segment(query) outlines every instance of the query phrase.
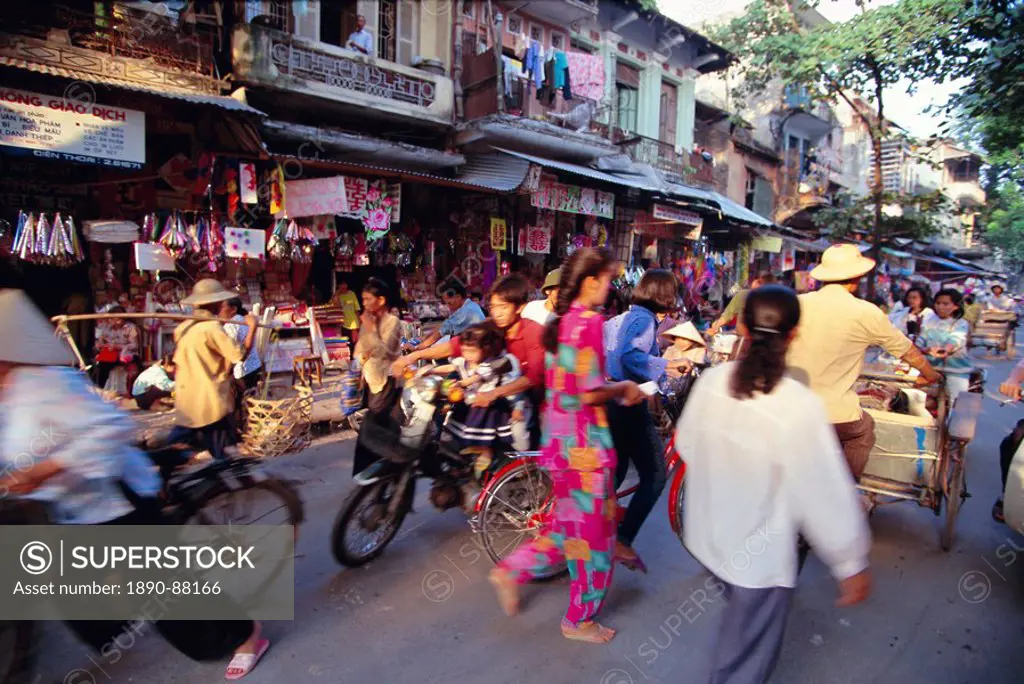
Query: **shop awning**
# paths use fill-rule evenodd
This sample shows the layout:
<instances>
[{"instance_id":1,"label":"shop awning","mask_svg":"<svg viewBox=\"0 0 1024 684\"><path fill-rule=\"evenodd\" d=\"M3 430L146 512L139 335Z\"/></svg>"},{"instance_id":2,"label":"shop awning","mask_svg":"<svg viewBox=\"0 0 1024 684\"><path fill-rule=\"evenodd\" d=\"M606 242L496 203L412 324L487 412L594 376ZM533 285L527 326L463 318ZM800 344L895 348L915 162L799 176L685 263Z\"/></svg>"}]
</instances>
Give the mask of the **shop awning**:
<instances>
[{"instance_id":1,"label":"shop awning","mask_svg":"<svg viewBox=\"0 0 1024 684\"><path fill-rule=\"evenodd\" d=\"M143 93L155 96L179 100L194 104L215 106L229 111L260 116L266 116L263 112L243 102L231 97L198 93L183 89L178 90L161 85L150 87L137 83L83 71L37 63L5 56L0 58L0 66L7 66L78 81Z\"/></svg>"},{"instance_id":2,"label":"shop awning","mask_svg":"<svg viewBox=\"0 0 1024 684\"><path fill-rule=\"evenodd\" d=\"M500 152L541 166L545 168L557 170L603 182L657 193L661 189L652 185L649 180L640 176L630 177L608 173L587 167L549 159L501 148L494 148Z\"/></svg>"},{"instance_id":3,"label":"shop awning","mask_svg":"<svg viewBox=\"0 0 1024 684\"><path fill-rule=\"evenodd\" d=\"M940 257L919 255L914 255L915 260L931 263L943 268L941 270L937 268L931 269L921 269L925 272L950 272L967 274L986 275L991 275L991 272L979 267L974 267L954 261Z\"/></svg>"},{"instance_id":4,"label":"shop awning","mask_svg":"<svg viewBox=\"0 0 1024 684\"><path fill-rule=\"evenodd\" d=\"M509 186L514 180L514 175L511 171L504 179L489 178L484 171L473 171L453 177L449 177L398 168L320 158L305 158L273 153L272 158L282 163L297 159L306 167L329 171L387 178L479 192L510 192L521 184L528 167L527 162L522 165L522 174L515 185Z\"/></svg>"},{"instance_id":5,"label":"shop awning","mask_svg":"<svg viewBox=\"0 0 1024 684\"><path fill-rule=\"evenodd\" d=\"M465 164L458 169L457 178L460 182L487 188L500 192L511 192L516 190L524 181L528 172L530 163L525 159L510 158L502 154L491 154L489 155L474 155L468 156Z\"/></svg>"},{"instance_id":6,"label":"shop awning","mask_svg":"<svg viewBox=\"0 0 1024 684\"><path fill-rule=\"evenodd\" d=\"M914 255L910 253L898 250L893 249L888 247L883 247L881 250L882 253L892 256L905 259L914 257Z\"/></svg>"},{"instance_id":7,"label":"shop awning","mask_svg":"<svg viewBox=\"0 0 1024 684\"><path fill-rule=\"evenodd\" d=\"M712 201L718 204L723 214L729 218L751 224L764 227L774 227L775 225L772 221L750 210L725 196L715 192L711 192L712 197Z\"/></svg>"}]
</instances>

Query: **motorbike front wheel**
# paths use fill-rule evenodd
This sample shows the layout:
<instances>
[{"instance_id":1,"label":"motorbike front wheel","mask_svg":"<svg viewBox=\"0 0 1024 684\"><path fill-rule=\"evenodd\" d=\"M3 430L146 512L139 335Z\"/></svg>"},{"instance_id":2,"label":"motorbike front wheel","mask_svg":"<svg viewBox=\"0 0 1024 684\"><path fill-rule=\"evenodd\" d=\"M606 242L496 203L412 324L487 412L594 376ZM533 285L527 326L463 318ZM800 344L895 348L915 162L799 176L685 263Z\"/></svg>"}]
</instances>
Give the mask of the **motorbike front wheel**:
<instances>
[{"instance_id":1,"label":"motorbike front wheel","mask_svg":"<svg viewBox=\"0 0 1024 684\"><path fill-rule=\"evenodd\" d=\"M347 497L338 514L332 530L331 546L334 557L341 564L347 567L359 567L378 557L393 539L412 505L414 481L411 477L400 493L400 479L393 478L357 488ZM395 506L391 505L395 497L402 495L402 500Z\"/></svg>"}]
</instances>

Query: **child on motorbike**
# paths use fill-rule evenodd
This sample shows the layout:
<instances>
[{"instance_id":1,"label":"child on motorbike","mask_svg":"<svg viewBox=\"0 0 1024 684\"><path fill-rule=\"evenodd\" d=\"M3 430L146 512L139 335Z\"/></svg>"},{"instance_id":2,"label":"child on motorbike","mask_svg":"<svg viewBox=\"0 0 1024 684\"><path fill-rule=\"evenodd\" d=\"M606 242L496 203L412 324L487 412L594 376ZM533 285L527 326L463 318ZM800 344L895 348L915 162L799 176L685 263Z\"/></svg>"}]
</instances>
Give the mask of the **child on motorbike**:
<instances>
[{"instance_id":1,"label":"child on motorbike","mask_svg":"<svg viewBox=\"0 0 1024 684\"><path fill-rule=\"evenodd\" d=\"M459 384L465 391L464 400L455 404L447 422L448 431L458 439L460 450L471 447L491 447L498 441L518 450L528 449L528 437L525 400L519 395L497 399L486 407L473 407L473 399L478 393L491 391L522 377L518 359L506 351L504 335L492 321L471 325L460 336L460 356L453 358L451 363L431 369L430 374L446 374L457 372L460 378ZM505 366L507 370L494 372L500 366Z\"/></svg>"}]
</instances>

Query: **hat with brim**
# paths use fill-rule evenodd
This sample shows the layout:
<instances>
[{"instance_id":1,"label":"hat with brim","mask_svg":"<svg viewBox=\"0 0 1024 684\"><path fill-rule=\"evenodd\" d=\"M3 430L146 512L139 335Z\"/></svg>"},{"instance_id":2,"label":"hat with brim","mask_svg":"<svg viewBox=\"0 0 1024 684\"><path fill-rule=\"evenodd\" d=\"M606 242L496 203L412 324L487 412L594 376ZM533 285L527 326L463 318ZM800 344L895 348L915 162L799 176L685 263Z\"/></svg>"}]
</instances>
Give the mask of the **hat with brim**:
<instances>
[{"instance_id":1,"label":"hat with brim","mask_svg":"<svg viewBox=\"0 0 1024 684\"><path fill-rule=\"evenodd\" d=\"M542 286L541 290L546 293L548 290L556 288L559 286L561 272L560 269L556 269L549 272L546 277Z\"/></svg>"},{"instance_id":2,"label":"hat with brim","mask_svg":"<svg viewBox=\"0 0 1024 684\"><path fill-rule=\"evenodd\" d=\"M23 291L11 289L0 290L0 319L3 323L0 327L0 362L16 364L47 366L68 365L74 363L75 359L71 349L56 336L54 327Z\"/></svg>"},{"instance_id":3,"label":"hat with brim","mask_svg":"<svg viewBox=\"0 0 1024 684\"><path fill-rule=\"evenodd\" d=\"M990 291L994 293L995 289L998 288L1004 293L1005 293L1006 289L1002 284L998 283L995 284L994 284L990 287Z\"/></svg>"},{"instance_id":4,"label":"hat with brim","mask_svg":"<svg viewBox=\"0 0 1024 684\"><path fill-rule=\"evenodd\" d=\"M830 247L823 253L821 263L811 271L810 278L820 282L841 282L860 278L874 269L876 265L875 261L862 255L859 248L852 244L838 244Z\"/></svg>"},{"instance_id":5,"label":"hat with brim","mask_svg":"<svg viewBox=\"0 0 1024 684\"><path fill-rule=\"evenodd\" d=\"M688 321L675 326L663 334L668 337L676 337L686 339L694 342L702 346L706 346L706 342L692 322Z\"/></svg>"},{"instance_id":6,"label":"hat with brim","mask_svg":"<svg viewBox=\"0 0 1024 684\"><path fill-rule=\"evenodd\" d=\"M195 306L202 306L229 300L238 297L238 293L227 289L217 279L207 278L197 281L190 295L182 300L183 304Z\"/></svg>"}]
</instances>

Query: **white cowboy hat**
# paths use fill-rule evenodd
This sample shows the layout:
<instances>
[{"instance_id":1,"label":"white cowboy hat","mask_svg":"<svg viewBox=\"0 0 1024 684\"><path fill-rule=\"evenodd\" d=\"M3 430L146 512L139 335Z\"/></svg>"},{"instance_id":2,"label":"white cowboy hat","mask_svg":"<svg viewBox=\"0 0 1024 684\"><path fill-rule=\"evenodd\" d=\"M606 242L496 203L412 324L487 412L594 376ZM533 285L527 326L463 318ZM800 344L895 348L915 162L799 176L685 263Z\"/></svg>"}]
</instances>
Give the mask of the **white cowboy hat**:
<instances>
[{"instance_id":1,"label":"white cowboy hat","mask_svg":"<svg viewBox=\"0 0 1024 684\"><path fill-rule=\"evenodd\" d=\"M823 253L821 263L811 271L810 276L814 280L824 282L839 282L851 280L865 275L875 268L876 264L874 260L863 256L857 246L852 244L838 244L830 247Z\"/></svg>"},{"instance_id":2,"label":"white cowboy hat","mask_svg":"<svg viewBox=\"0 0 1024 684\"><path fill-rule=\"evenodd\" d=\"M182 300L182 304L197 306L201 306L229 300L240 296L236 292L227 289L216 279L208 278L197 281L192 290L192 294Z\"/></svg>"},{"instance_id":3,"label":"white cowboy hat","mask_svg":"<svg viewBox=\"0 0 1024 684\"><path fill-rule=\"evenodd\" d=\"M56 336L54 327L23 291L12 289L0 290L0 320L4 321L0 329L0 362L19 364L47 366L68 365L74 363L75 359L70 348Z\"/></svg>"},{"instance_id":4,"label":"white cowboy hat","mask_svg":"<svg viewBox=\"0 0 1024 684\"><path fill-rule=\"evenodd\" d=\"M706 342L692 322L688 321L675 326L664 333L665 336L672 337L680 337L694 342L702 346L706 346Z\"/></svg>"}]
</instances>

